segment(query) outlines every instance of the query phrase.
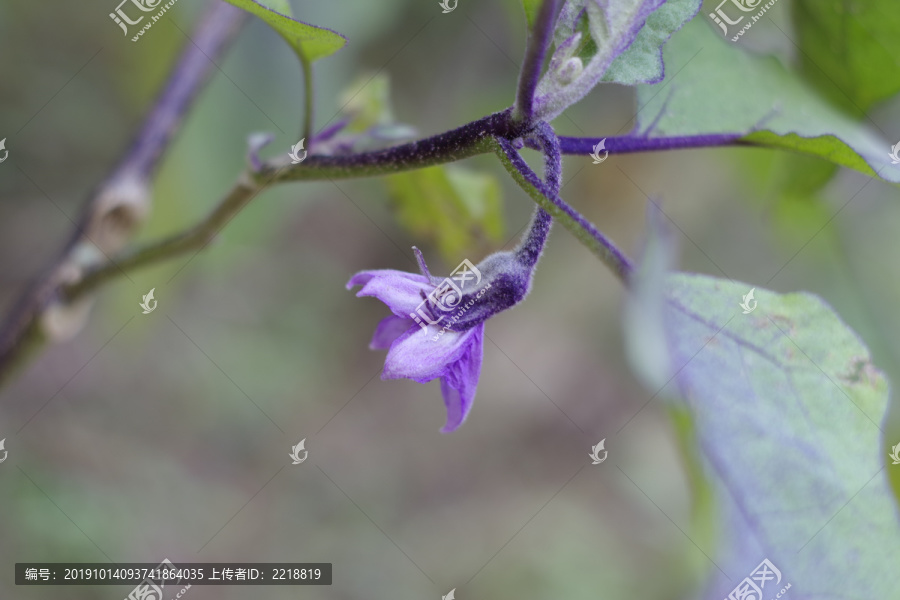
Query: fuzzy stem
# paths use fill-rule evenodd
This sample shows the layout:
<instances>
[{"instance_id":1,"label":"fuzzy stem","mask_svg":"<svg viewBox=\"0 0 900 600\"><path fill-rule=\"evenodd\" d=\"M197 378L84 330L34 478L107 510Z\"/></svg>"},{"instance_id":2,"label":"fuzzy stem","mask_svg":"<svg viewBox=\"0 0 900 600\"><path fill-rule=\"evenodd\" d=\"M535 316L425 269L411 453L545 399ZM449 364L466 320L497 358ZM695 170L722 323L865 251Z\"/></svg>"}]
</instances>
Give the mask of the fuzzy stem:
<instances>
[{"instance_id":1,"label":"fuzzy stem","mask_svg":"<svg viewBox=\"0 0 900 600\"><path fill-rule=\"evenodd\" d=\"M482 118L452 130L424 139L381 150L349 155L328 156L310 155L300 164L292 165L286 156L262 165L254 175L259 182L301 181L346 178L382 175L456 161L476 155L491 152L490 139L496 136L510 138L521 136L525 129L523 125L511 123L510 108Z\"/></svg>"},{"instance_id":2,"label":"fuzzy stem","mask_svg":"<svg viewBox=\"0 0 900 600\"><path fill-rule=\"evenodd\" d=\"M514 252L517 261L521 264L530 269L536 265L539 259L551 228L552 220L551 214L538 205L535 210L532 217L528 232L523 238L519 245Z\"/></svg>"},{"instance_id":3,"label":"fuzzy stem","mask_svg":"<svg viewBox=\"0 0 900 600\"><path fill-rule=\"evenodd\" d=\"M562 158L558 139L550 125L542 121L537 125L529 138L534 140L544 155L544 179L549 192L554 196L558 196L561 185ZM537 264L549 233L552 222L552 218L549 212L538 206L535 211L528 232L515 252L518 261L531 269Z\"/></svg>"},{"instance_id":4,"label":"fuzzy stem","mask_svg":"<svg viewBox=\"0 0 900 600\"><path fill-rule=\"evenodd\" d=\"M628 286L633 268L629 259L607 238L588 221L549 189L531 169L511 143L504 139L494 139L494 150L508 172L513 178L532 198L535 202L555 219L559 221L606 264L624 282Z\"/></svg>"},{"instance_id":5,"label":"fuzzy stem","mask_svg":"<svg viewBox=\"0 0 900 600\"><path fill-rule=\"evenodd\" d=\"M537 87L546 54L551 42L560 6L560 0L543 0L540 8L533 24L533 29L528 39L525 57L519 76L517 96L512 119L517 122L528 122L532 120L533 116L534 94Z\"/></svg>"}]
</instances>

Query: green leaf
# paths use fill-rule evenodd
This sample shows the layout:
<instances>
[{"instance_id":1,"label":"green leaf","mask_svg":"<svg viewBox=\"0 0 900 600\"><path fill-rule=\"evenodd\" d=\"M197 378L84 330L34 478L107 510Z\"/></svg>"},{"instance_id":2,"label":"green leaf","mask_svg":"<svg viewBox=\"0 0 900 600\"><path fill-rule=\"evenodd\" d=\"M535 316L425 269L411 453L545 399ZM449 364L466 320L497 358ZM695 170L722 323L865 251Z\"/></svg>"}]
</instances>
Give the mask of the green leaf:
<instances>
[{"instance_id":1,"label":"green leaf","mask_svg":"<svg viewBox=\"0 0 900 600\"><path fill-rule=\"evenodd\" d=\"M527 23L529 30L531 29L539 11L543 0L521 0L522 5L526 16Z\"/></svg>"},{"instance_id":2,"label":"green leaf","mask_svg":"<svg viewBox=\"0 0 900 600\"><path fill-rule=\"evenodd\" d=\"M435 242L444 259L450 262L457 261L478 244L502 242L503 220L500 186L493 176L453 166L435 166L428 168L392 175L386 178L399 222L415 236L429 238Z\"/></svg>"},{"instance_id":3,"label":"green leaf","mask_svg":"<svg viewBox=\"0 0 900 600\"><path fill-rule=\"evenodd\" d=\"M352 83L346 87L338 102L342 107L340 115L335 121L336 130L326 139L317 139L315 152L327 154L345 154L349 152L359 152L416 136L416 130L412 127L395 121L390 100L390 83L388 75L384 73L363 73Z\"/></svg>"},{"instance_id":4,"label":"green leaf","mask_svg":"<svg viewBox=\"0 0 900 600\"><path fill-rule=\"evenodd\" d=\"M636 85L640 83L652 83L660 81L664 75L662 47L676 31L680 29L698 13L701 3L696 0L668 0L664 5L655 11L647 18L646 23L628 49L616 58L603 77L603 81L628 85Z\"/></svg>"},{"instance_id":5,"label":"green leaf","mask_svg":"<svg viewBox=\"0 0 900 600\"><path fill-rule=\"evenodd\" d=\"M231 4L257 16L274 28L290 45L304 63L311 62L330 55L343 47L347 41L343 36L331 30L307 24L291 18L290 3L286 0L270 0L265 4L260 3L253 0L226 0Z\"/></svg>"},{"instance_id":6,"label":"green leaf","mask_svg":"<svg viewBox=\"0 0 900 600\"><path fill-rule=\"evenodd\" d=\"M891 144L866 127L834 107L774 57L748 54L714 33L708 23L696 19L668 43L664 51L668 74L665 81L657 86L639 85L640 122L651 122L660 116L649 136L668 136L725 133L746 134L744 139L750 143L812 155L893 182L900 182L900 165L892 165L889 158Z\"/></svg>"},{"instance_id":7,"label":"green leaf","mask_svg":"<svg viewBox=\"0 0 900 600\"><path fill-rule=\"evenodd\" d=\"M822 93L844 109L855 114L866 111L875 103L893 96L900 90L900 15L896 0L858 0L850 1L794 0L792 8L795 27L801 52L798 56L802 71Z\"/></svg>"},{"instance_id":8,"label":"green leaf","mask_svg":"<svg viewBox=\"0 0 900 600\"><path fill-rule=\"evenodd\" d=\"M899 598L895 564L900 553L900 522L887 480L880 425L887 409L889 392L886 378L874 365L864 344L819 297L806 293L781 294L755 287L756 308L746 315L739 305L753 286L695 274L677 273L665 276L662 297L637 299L642 306L661 306L662 315L646 315L649 322L664 323L662 332L651 333L651 341L663 338L668 356L664 362L638 366L653 390L689 409L707 475L715 487L720 523L718 544L701 548L728 577L710 565L713 577L703 598L721 600L766 557L783 573L780 585L764 588L764 598L773 597L789 582L793 591L784 597L825 598ZM647 332L628 327L625 337L638 348ZM633 294L658 294L661 285L646 281ZM659 277L658 269L649 269L636 277ZM660 364L669 370L660 376Z\"/></svg>"},{"instance_id":9,"label":"green leaf","mask_svg":"<svg viewBox=\"0 0 900 600\"><path fill-rule=\"evenodd\" d=\"M349 120L344 130L348 132L358 133L367 131L374 126L385 125L393 123L394 119L390 101L390 81L387 73L363 73L351 84L346 87L339 101L342 107L342 112Z\"/></svg>"}]
</instances>

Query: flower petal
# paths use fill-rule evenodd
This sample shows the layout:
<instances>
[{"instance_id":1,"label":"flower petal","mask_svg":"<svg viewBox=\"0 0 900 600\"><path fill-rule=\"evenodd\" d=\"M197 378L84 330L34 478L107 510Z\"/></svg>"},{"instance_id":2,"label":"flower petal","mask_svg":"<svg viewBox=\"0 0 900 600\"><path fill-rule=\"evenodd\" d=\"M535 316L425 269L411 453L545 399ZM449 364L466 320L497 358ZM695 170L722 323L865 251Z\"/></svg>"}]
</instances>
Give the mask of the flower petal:
<instances>
[{"instance_id":1,"label":"flower petal","mask_svg":"<svg viewBox=\"0 0 900 600\"><path fill-rule=\"evenodd\" d=\"M414 324L413 320L392 315L383 319L377 326L369 346L371 350L385 349L390 347L394 340L410 329Z\"/></svg>"},{"instance_id":2,"label":"flower petal","mask_svg":"<svg viewBox=\"0 0 900 600\"><path fill-rule=\"evenodd\" d=\"M447 422L441 430L442 433L452 432L464 422L473 404L479 379L483 353L483 339L484 323L472 329L476 332L471 337L470 345L459 361L450 366L446 375L441 378L441 389L447 411Z\"/></svg>"},{"instance_id":3,"label":"flower petal","mask_svg":"<svg viewBox=\"0 0 900 600\"><path fill-rule=\"evenodd\" d=\"M420 383L424 383L445 375L449 372L451 365L461 359L471 346L473 335L483 330L483 324L461 333L447 330L435 340L436 333L434 328L424 329L420 327L411 328L393 342L386 358L382 379L408 378Z\"/></svg>"},{"instance_id":4,"label":"flower petal","mask_svg":"<svg viewBox=\"0 0 900 600\"><path fill-rule=\"evenodd\" d=\"M393 270L376 270L372 271L363 271L356 274L350 279L346 286L348 290L357 285L363 286L361 290L357 293L357 297L373 296L382 301L398 317L408 318L424 300L420 292L424 289L428 294L434 287L425 276Z\"/></svg>"}]
</instances>

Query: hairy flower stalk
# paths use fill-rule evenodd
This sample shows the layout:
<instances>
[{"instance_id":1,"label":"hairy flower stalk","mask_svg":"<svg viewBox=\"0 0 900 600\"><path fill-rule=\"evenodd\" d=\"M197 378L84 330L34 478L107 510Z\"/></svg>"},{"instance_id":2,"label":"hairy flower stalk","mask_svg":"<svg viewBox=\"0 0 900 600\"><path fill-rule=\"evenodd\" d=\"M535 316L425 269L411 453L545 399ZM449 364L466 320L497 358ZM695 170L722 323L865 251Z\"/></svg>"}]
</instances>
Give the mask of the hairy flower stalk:
<instances>
[{"instance_id":1,"label":"hairy flower stalk","mask_svg":"<svg viewBox=\"0 0 900 600\"><path fill-rule=\"evenodd\" d=\"M472 407L481 370L485 320L521 302L530 290L535 269L550 230L551 215L537 207L528 230L516 250L493 253L475 266L466 259L447 279L432 276L420 251L414 247L421 273L417 274L391 270L376 270L357 273L348 281L347 288L362 286L357 296L374 296L386 304L393 314L379 322L370 344L370 349L389 349L381 379L411 379L422 384L439 378L448 419L441 432L454 431L464 422ZM561 158L556 144L555 150L547 151L545 172L548 186L556 193L559 188Z\"/></svg>"}]
</instances>

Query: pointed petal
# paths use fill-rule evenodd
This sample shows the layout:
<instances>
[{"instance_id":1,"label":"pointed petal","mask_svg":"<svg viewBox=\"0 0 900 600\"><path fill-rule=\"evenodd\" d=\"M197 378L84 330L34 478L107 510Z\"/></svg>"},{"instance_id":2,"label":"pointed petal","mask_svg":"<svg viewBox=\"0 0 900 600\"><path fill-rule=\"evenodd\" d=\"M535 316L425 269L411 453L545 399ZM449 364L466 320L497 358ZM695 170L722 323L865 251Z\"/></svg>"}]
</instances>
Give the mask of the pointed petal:
<instances>
[{"instance_id":1,"label":"pointed petal","mask_svg":"<svg viewBox=\"0 0 900 600\"><path fill-rule=\"evenodd\" d=\"M369 346L370 349L375 350L389 348L393 342L415 324L413 320L392 315L383 319L377 326L374 334Z\"/></svg>"},{"instance_id":2,"label":"pointed petal","mask_svg":"<svg viewBox=\"0 0 900 600\"><path fill-rule=\"evenodd\" d=\"M452 365L445 376L441 380L441 389L447 411L447 421L440 432L446 433L454 431L464 422L473 404L480 375L483 353L483 339L484 323L472 329L475 333L471 336L470 345L460 360Z\"/></svg>"},{"instance_id":3,"label":"pointed petal","mask_svg":"<svg viewBox=\"0 0 900 600\"><path fill-rule=\"evenodd\" d=\"M394 270L375 270L359 272L350 279L346 286L348 290L357 285L361 285L362 289L357 293L357 297L373 296L382 301L393 313L399 317L409 318L410 313L414 313L423 301L420 291L424 289L428 293L434 288L425 276Z\"/></svg>"},{"instance_id":4,"label":"pointed petal","mask_svg":"<svg viewBox=\"0 0 900 600\"><path fill-rule=\"evenodd\" d=\"M483 331L483 324L462 333L446 331L435 340L436 332L434 328L424 330L419 327L411 328L393 342L386 358L382 379L408 378L420 383L424 383L445 375L453 364L462 358L465 353L469 351L473 338L477 332Z\"/></svg>"}]
</instances>

